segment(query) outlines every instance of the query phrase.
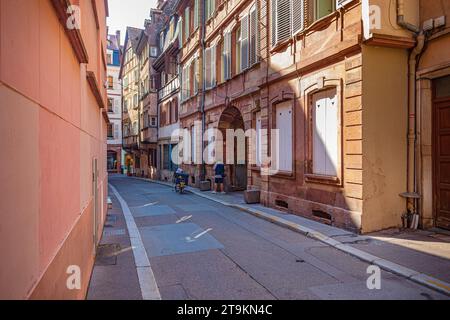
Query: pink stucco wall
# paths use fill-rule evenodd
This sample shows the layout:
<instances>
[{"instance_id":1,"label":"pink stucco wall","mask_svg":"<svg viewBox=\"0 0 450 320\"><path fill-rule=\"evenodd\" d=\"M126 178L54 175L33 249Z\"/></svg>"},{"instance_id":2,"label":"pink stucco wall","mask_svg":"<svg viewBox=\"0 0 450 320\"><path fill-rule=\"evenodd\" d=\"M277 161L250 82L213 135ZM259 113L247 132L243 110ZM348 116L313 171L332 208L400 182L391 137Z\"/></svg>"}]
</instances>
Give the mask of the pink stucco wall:
<instances>
[{"instance_id":1,"label":"pink stucco wall","mask_svg":"<svg viewBox=\"0 0 450 320\"><path fill-rule=\"evenodd\" d=\"M101 206L99 216L104 219L106 212L107 173L106 168L106 123L98 104L86 79L86 70L95 72L98 88L106 101L106 94L103 86L105 67L102 57L106 33L105 0L95 0L100 27L97 29L91 0L79 0L82 11L82 40L89 54L89 61L87 65L78 62L72 46L50 0L0 0L0 149L2 153L0 160L0 255L2 263L0 267L0 298L68 298L79 299L84 297L89 279L93 262L94 246L92 238L93 222L92 159L97 157L99 165L99 202ZM67 267L74 263L82 268L82 290L71 291L66 288Z\"/></svg>"}]
</instances>

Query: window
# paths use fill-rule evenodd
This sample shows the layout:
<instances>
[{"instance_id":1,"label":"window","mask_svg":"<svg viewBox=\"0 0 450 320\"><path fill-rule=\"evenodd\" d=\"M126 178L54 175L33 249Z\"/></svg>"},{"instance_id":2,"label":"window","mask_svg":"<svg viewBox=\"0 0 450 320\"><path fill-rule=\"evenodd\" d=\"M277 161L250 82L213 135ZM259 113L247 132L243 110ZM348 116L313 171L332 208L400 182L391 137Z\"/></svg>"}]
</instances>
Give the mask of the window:
<instances>
[{"instance_id":1,"label":"window","mask_svg":"<svg viewBox=\"0 0 450 320\"><path fill-rule=\"evenodd\" d=\"M322 18L330 14L335 11L336 7L336 1L334 0L315 0L314 3L314 13L313 18L314 16L314 21Z\"/></svg>"},{"instance_id":2,"label":"window","mask_svg":"<svg viewBox=\"0 0 450 320\"><path fill-rule=\"evenodd\" d=\"M107 64L112 64L112 56L109 52L107 55Z\"/></svg>"},{"instance_id":3,"label":"window","mask_svg":"<svg viewBox=\"0 0 450 320\"><path fill-rule=\"evenodd\" d=\"M123 80L123 85L124 89L127 89L129 85L129 81L128 76L125 76Z\"/></svg>"},{"instance_id":4,"label":"window","mask_svg":"<svg viewBox=\"0 0 450 320\"><path fill-rule=\"evenodd\" d=\"M108 98L107 102L108 112L114 112L113 107L114 103L114 99L110 98Z\"/></svg>"},{"instance_id":5,"label":"window","mask_svg":"<svg viewBox=\"0 0 450 320\"><path fill-rule=\"evenodd\" d=\"M313 174L335 177L338 176L338 163L339 153L338 149L339 123L339 113L336 89L332 89L313 94L312 107L313 122L312 126L313 152L312 156L313 158Z\"/></svg>"},{"instance_id":6,"label":"window","mask_svg":"<svg viewBox=\"0 0 450 320\"><path fill-rule=\"evenodd\" d=\"M445 77L436 79L434 83L435 89L435 94L436 98L441 98L450 97L450 76Z\"/></svg>"},{"instance_id":7,"label":"window","mask_svg":"<svg viewBox=\"0 0 450 320\"><path fill-rule=\"evenodd\" d=\"M303 29L304 23L304 2L297 0L272 0L271 3L272 7L271 14L272 36L272 47L290 38L294 34Z\"/></svg>"},{"instance_id":8,"label":"window","mask_svg":"<svg viewBox=\"0 0 450 320\"><path fill-rule=\"evenodd\" d=\"M169 146L170 145L166 144L164 145L163 146L163 169L165 170L169 170L170 166L170 153Z\"/></svg>"},{"instance_id":9,"label":"window","mask_svg":"<svg viewBox=\"0 0 450 320\"><path fill-rule=\"evenodd\" d=\"M293 172L293 133L292 128L293 116L292 101L288 101L278 104L276 107L276 127L279 131L279 140L277 145L278 147L276 159L278 160L278 170L286 172Z\"/></svg>"},{"instance_id":10,"label":"window","mask_svg":"<svg viewBox=\"0 0 450 320\"><path fill-rule=\"evenodd\" d=\"M135 94L133 98L133 105L135 108L138 107L139 103L138 96L138 94Z\"/></svg>"},{"instance_id":11,"label":"window","mask_svg":"<svg viewBox=\"0 0 450 320\"><path fill-rule=\"evenodd\" d=\"M150 49L150 56L156 58L158 55L158 48L154 46L151 46Z\"/></svg>"},{"instance_id":12,"label":"window","mask_svg":"<svg viewBox=\"0 0 450 320\"><path fill-rule=\"evenodd\" d=\"M157 125L157 118L155 117L150 117L150 126L152 127L156 127Z\"/></svg>"}]
</instances>

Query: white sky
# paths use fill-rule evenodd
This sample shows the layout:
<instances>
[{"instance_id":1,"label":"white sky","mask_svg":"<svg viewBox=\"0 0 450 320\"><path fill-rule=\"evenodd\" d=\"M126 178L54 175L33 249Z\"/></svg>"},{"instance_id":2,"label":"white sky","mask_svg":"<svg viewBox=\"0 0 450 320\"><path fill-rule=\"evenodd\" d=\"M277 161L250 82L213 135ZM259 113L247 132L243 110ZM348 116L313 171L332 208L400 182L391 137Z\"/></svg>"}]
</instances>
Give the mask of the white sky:
<instances>
[{"instance_id":1,"label":"white sky","mask_svg":"<svg viewBox=\"0 0 450 320\"><path fill-rule=\"evenodd\" d=\"M126 28L128 26L140 28L142 29L144 25L144 20L149 18L150 13L150 9L156 7L156 0L108 0L109 4L109 17L107 20L107 24L109 27L109 34L115 34L116 30L121 30L121 40L123 44L125 38Z\"/></svg>"}]
</instances>

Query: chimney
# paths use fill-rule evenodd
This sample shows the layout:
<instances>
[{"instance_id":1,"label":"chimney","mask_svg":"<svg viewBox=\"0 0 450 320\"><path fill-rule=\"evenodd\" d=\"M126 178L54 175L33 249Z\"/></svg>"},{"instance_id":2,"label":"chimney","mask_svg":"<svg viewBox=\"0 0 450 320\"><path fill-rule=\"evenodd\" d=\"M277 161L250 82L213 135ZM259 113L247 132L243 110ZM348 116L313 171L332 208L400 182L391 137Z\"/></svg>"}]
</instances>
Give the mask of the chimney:
<instances>
[{"instance_id":1,"label":"chimney","mask_svg":"<svg viewBox=\"0 0 450 320\"><path fill-rule=\"evenodd\" d=\"M120 47L121 43L121 34L120 30L117 30L116 33L116 37L118 46Z\"/></svg>"}]
</instances>

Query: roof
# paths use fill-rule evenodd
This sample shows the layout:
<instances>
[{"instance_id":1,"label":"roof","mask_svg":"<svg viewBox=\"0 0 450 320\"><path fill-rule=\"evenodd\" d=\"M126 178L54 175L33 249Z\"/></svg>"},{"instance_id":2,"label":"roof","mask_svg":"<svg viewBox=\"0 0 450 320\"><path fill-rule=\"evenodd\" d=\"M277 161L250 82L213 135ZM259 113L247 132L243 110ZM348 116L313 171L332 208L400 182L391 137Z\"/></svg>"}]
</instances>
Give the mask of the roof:
<instances>
[{"instance_id":1,"label":"roof","mask_svg":"<svg viewBox=\"0 0 450 320\"><path fill-rule=\"evenodd\" d=\"M116 35L109 35L107 36L108 42L107 49L112 50L120 50L120 45L118 39Z\"/></svg>"},{"instance_id":2,"label":"roof","mask_svg":"<svg viewBox=\"0 0 450 320\"><path fill-rule=\"evenodd\" d=\"M145 30L141 29L132 27L127 27L126 40L126 41L129 40L133 49L133 51L136 51L138 46L141 35L141 33Z\"/></svg>"}]
</instances>

